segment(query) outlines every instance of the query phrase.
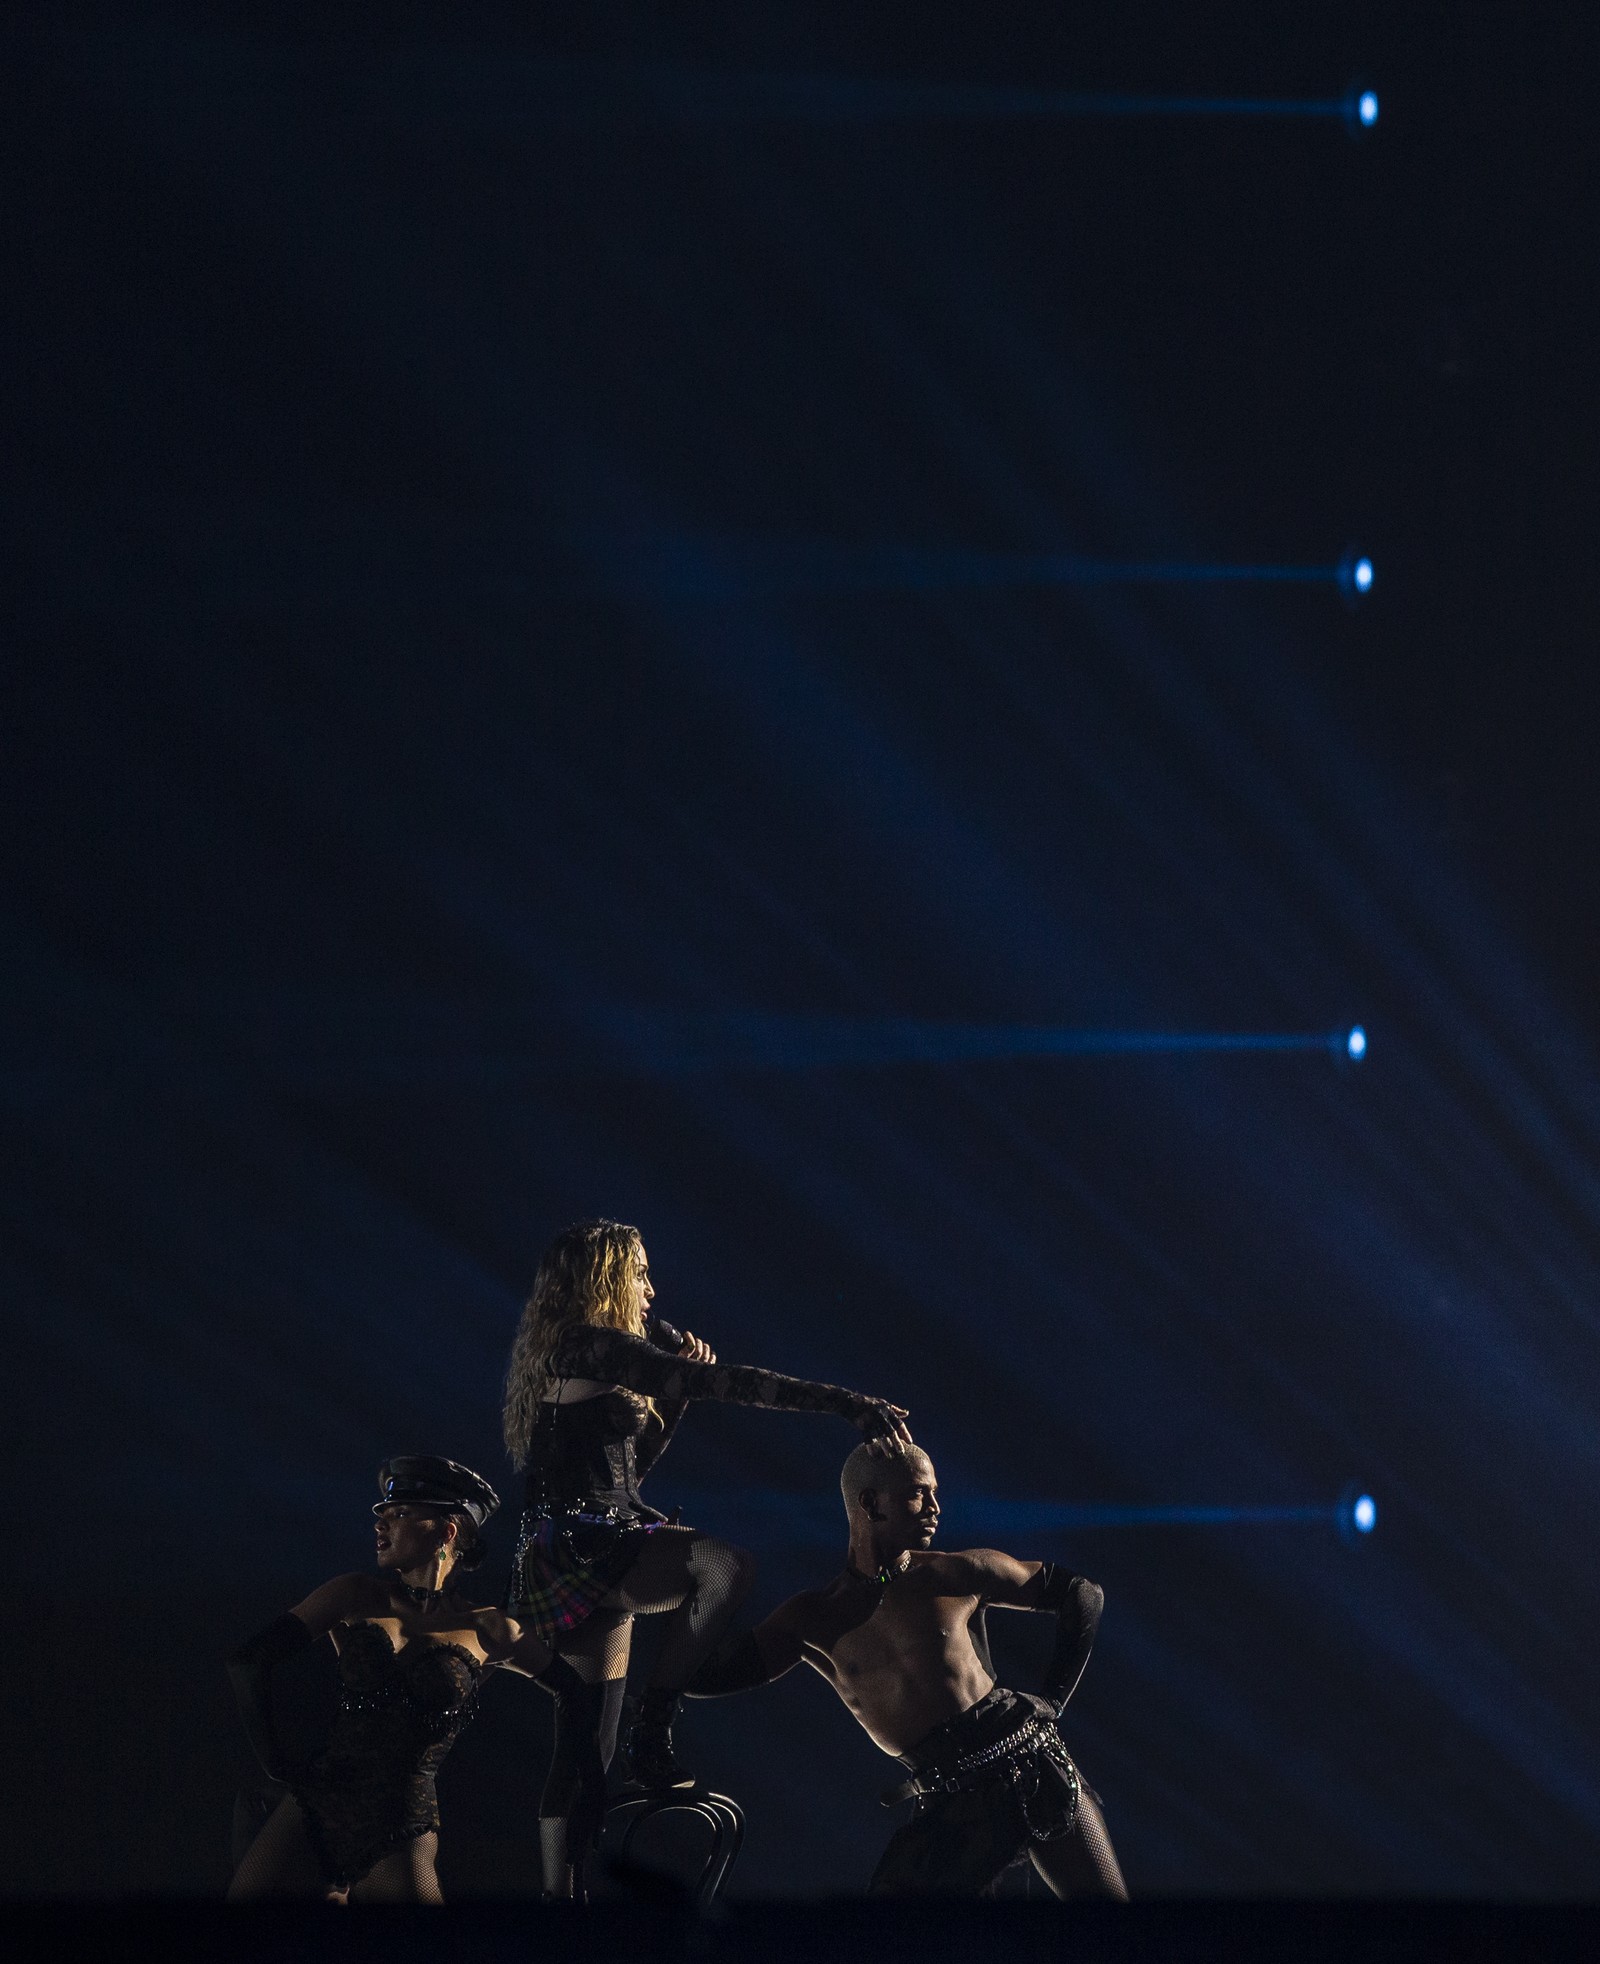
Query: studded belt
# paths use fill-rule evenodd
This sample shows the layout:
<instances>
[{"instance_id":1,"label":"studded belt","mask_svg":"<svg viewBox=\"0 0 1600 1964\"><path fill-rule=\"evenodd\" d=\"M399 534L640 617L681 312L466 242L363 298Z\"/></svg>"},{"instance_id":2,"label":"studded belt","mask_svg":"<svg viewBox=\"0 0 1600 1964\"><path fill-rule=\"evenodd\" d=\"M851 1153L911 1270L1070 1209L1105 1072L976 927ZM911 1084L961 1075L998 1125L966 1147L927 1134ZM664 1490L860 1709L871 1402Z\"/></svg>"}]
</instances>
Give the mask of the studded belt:
<instances>
[{"instance_id":1,"label":"studded belt","mask_svg":"<svg viewBox=\"0 0 1600 1964\"><path fill-rule=\"evenodd\" d=\"M906 1800L976 1791L992 1783L1007 1782L1016 1788L1029 1835L1036 1840L1051 1840L1069 1831L1075 1821L1081 1789L1081 1778L1053 1723L1036 1714L997 1740L959 1755L944 1764L928 1767L880 1797L883 1805L892 1807ZM1066 1789L1067 1805L1052 1818L1040 1803L1040 1759L1055 1769Z\"/></svg>"}]
</instances>

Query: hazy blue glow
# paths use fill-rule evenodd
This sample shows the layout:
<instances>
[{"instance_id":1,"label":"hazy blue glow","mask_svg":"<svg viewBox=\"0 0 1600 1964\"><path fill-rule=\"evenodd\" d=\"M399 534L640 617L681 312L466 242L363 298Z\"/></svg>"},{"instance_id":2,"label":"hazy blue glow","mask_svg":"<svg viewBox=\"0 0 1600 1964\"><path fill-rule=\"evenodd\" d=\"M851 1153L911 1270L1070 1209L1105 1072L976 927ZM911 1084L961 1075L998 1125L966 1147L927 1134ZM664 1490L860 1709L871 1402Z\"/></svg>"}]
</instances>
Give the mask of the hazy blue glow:
<instances>
[{"instance_id":1,"label":"hazy blue glow","mask_svg":"<svg viewBox=\"0 0 1600 1964\"><path fill-rule=\"evenodd\" d=\"M1352 576L1357 591L1364 593L1371 588L1374 576L1372 563L1367 557L1361 557L1355 563Z\"/></svg>"},{"instance_id":2,"label":"hazy blue glow","mask_svg":"<svg viewBox=\"0 0 1600 1964\"><path fill-rule=\"evenodd\" d=\"M1351 1059L1359 1059L1364 1056L1367 1048L1367 1038L1363 1027L1358 1025L1350 1030L1346 1044L1347 1053Z\"/></svg>"},{"instance_id":3,"label":"hazy blue glow","mask_svg":"<svg viewBox=\"0 0 1600 1964\"><path fill-rule=\"evenodd\" d=\"M1357 1531L1364 1534L1372 1532L1376 1523L1377 1512L1374 1499L1369 1495L1363 1494L1355 1501L1352 1511L1352 1522Z\"/></svg>"},{"instance_id":4,"label":"hazy blue glow","mask_svg":"<svg viewBox=\"0 0 1600 1964\"><path fill-rule=\"evenodd\" d=\"M1360 96L1357 107L1357 111L1360 122L1369 128L1377 122L1379 110L1378 99L1374 92L1366 91Z\"/></svg>"}]
</instances>

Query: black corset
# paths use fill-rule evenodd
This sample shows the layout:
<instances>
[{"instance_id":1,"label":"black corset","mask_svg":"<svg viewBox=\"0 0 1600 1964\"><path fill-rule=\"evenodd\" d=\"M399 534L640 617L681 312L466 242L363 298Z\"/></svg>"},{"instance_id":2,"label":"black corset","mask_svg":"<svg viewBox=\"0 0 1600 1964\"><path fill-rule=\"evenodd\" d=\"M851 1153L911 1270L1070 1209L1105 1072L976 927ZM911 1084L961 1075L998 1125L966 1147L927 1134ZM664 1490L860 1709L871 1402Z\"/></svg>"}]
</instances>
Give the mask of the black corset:
<instances>
[{"instance_id":1,"label":"black corset","mask_svg":"<svg viewBox=\"0 0 1600 1964\"><path fill-rule=\"evenodd\" d=\"M613 1510L632 1515L640 1510L636 1446L651 1416L644 1397L616 1388L598 1396L566 1404L541 1401L535 1422L526 1472L525 1506L534 1513Z\"/></svg>"},{"instance_id":2,"label":"black corset","mask_svg":"<svg viewBox=\"0 0 1600 1964\"><path fill-rule=\"evenodd\" d=\"M468 1651L455 1643L413 1640L396 1652L387 1634L375 1624L363 1621L347 1628L339 1654L340 1706L325 1749L311 1761L293 1787L327 1878L343 1886L360 1878L392 1847L438 1827L435 1776L457 1735L472 1715L482 1666Z\"/></svg>"}]
</instances>

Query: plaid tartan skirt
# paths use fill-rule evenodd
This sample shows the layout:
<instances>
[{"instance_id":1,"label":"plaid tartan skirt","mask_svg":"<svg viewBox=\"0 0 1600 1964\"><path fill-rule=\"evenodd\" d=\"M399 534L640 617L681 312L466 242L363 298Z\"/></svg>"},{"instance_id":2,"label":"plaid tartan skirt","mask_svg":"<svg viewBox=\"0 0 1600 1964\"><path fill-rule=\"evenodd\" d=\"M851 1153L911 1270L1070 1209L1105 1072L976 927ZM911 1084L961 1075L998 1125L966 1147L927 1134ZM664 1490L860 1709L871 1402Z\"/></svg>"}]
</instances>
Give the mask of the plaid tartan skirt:
<instances>
[{"instance_id":1,"label":"plaid tartan skirt","mask_svg":"<svg viewBox=\"0 0 1600 1964\"><path fill-rule=\"evenodd\" d=\"M661 1523L574 1512L548 1516L523 1513L505 1605L507 1613L550 1643L582 1623L599 1605L634 1562L647 1536Z\"/></svg>"}]
</instances>

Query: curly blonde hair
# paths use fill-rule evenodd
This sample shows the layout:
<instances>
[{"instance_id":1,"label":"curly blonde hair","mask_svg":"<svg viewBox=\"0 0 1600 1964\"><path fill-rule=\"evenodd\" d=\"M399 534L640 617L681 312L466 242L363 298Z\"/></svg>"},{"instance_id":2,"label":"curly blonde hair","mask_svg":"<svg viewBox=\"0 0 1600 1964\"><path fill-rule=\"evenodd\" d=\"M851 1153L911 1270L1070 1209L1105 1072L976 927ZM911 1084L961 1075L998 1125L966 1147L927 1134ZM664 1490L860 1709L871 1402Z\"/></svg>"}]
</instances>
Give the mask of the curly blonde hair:
<instances>
[{"instance_id":1,"label":"curly blonde hair","mask_svg":"<svg viewBox=\"0 0 1600 1964\"><path fill-rule=\"evenodd\" d=\"M578 1222L559 1234L543 1254L511 1348L505 1388L502 1434L515 1467L526 1467L538 1406L553 1377L549 1362L568 1328L589 1323L643 1337L646 1333L640 1291L635 1285L645 1256L637 1228L608 1219Z\"/></svg>"}]
</instances>

